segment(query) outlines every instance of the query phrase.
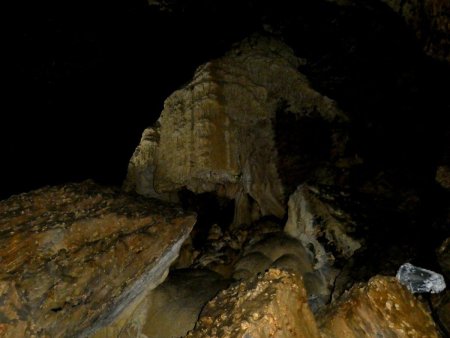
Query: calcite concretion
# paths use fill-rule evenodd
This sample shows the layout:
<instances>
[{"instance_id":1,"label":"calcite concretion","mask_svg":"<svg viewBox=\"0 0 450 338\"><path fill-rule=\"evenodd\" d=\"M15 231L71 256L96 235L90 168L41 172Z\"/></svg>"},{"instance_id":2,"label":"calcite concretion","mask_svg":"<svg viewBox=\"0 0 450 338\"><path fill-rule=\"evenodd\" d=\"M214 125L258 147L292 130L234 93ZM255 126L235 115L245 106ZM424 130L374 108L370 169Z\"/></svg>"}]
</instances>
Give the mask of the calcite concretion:
<instances>
[{"instance_id":1,"label":"calcite concretion","mask_svg":"<svg viewBox=\"0 0 450 338\"><path fill-rule=\"evenodd\" d=\"M2 337L83 337L92 334L95 330L111 321L143 293L154 288L164 280L171 262L175 259L182 243L189 234L196 220L195 215L183 213L180 209L165 205L158 201L129 196L112 189L102 187L88 181L84 183L45 188L15 196L0 202L0 332Z\"/></svg>"},{"instance_id":2,"label":"calcite concretion","mask_svg":"<svg viewBox=\"0 0 450 338\"><path fill-rule=\"evenodd\" d=\"M325 313L317 317L323 338L359 338L364 337L407 338L440 337L431 315L423 304L393 277L375 276L366 284L356 285L338 301Z\"/></svg>"},{"instance_id":3,"label":"calcite concretion","mask_svg":"<svg viewBox=\"0 0 450 338\"><path fill-rule=\"evenodd\" d=\"M247 39L223 57L207 63L199 67L190 83L167 98L161 115L155 126L148 128L130 161L128 175L124 185L125 189L149 196L160 196L164 198L184 188L196 193L213 192L236 201L234 224L249 223L265 215L273 215L281 218L285 213L285 199L283 186L277 169L277 153L273 124L278 109L282 106L297 118L318 118L328 122L343 121L347 118L337 107L335 102L312 89L306 77L297 71L300 61L286 44L271 38L253 37Z\"/></svg>"},{"instance_id":4,"label":"calcite concretion","mask_svg":"<svg viewBox=\"0 0 450 338\"><path fill-rule=\"evenodd\" d=\"M316 263L314 268L319 269L333 262L336 257L341 257L346 259L352 256L354 252L361 247L361 242L351 236L351 234L355 229L355 225L349 215L340 210L335 208L330 204L320 198L320 192L314 187L305 184L298 187L296 191L290 196L288 204L288 219L285 228L285 232L291 236L300 240L306 248L312 247ZM334 252L327 251L325 247L334 247Z\"/></svg>"},{"instance_id":5,"label":"calcite concretion","mask_svg":"<svg viewBox=\"0 0 450 338\"><path fill-rule=\"evenodd\" d=\"M221 276L211 271L203 270L182 269L172 271L164 282L145 296L136 307L128 307L113 323L97 331L92 338L133 338L137 337L158 338L184 337L194 326L204 305L216 295L218 291L227 287L229 282L221 278Z\"/></svg>"},{"instance_id":6,"label":"calcite concretion","mask_svg":"<svg viewBox=\"0 0 450 338\"><path fill-rule=\"evenodd\" d=\"M308 305L305 289L301 278L293 274L276 269L270 269L264 274L237 284L221 292L206 305L195 328L187 337L229 338L234 337L264 338L269 337L290 337L319 338L320 336L314 317Z\"/></svg>"}]
</instances>

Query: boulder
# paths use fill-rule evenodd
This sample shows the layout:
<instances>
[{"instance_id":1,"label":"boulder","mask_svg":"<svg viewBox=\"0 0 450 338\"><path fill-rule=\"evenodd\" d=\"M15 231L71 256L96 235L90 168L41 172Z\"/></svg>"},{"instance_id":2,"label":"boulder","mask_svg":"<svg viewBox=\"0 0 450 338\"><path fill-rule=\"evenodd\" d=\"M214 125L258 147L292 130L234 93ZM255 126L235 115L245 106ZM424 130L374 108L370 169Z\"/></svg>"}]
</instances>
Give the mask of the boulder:
<instances>
[{"instance_id":1,"label":"boulder","mask_svg":"<svg viewBox=\"0 0 450 338\"><path fill-rule=\"evenodd\" d=\"M196 220L195 214L187 214L176 208L151 200L129 196L112 189L102 187L88 181L83 183L44 188L12 197L0 202L0 328L2 337L84 337L110 322L146 292L154 288L164 280L171 262L177 257L180 246L189 234Z\"/></svg>"},{"instance_id":2,"label":"boulder","mask_svg":"<svg viewBox=\"0 0 450 338\"><path fill-rule=\"evenodd\" d=\"M319 338L320 336L314 317L308 305L305 289L301 278L293 274L275 269L270 269L266 273L235 285L221 292L206 305L194 330L189 333L187 337L206 337L210 338L243 337L261 338L270 337L290 337Z\"/></svg>"},{"instance_id":3,"label":"boulder","mask_svg":"<svg viewBox=\"0 0 450 338\"><path fill-rule=\"evenodd\" d=\"M440 337L430 313L425 306L393 277L375 276L366 284L355 285L324 313L317 317L323 337L331 338L388 337L396 338L405 337L411 338L418 337Z\"/></svg>"},{"instance_id":4,"label":"boulder","mask_svg":"<svg viewBox=\"0 0 450 338\"><path fill-rule=\"evenodd\" d=\"M316 154L323 153L327 159L334 150L330 144L339 138L333 137L335 129L323 128L323 124L337 126L347 118L337 107L335 102L312 89L306 77L296 70L301 62L287 45L275 39L256 36L246 39L223 57L207 63L199 67L190 83L167 98L161 116L155 125L145 130L141 141L130 161L127 178L124 184L126 190L149 196L168 199L184 188L196 193L212 192L235 201L234 224L250 223L268 214L281 218L285 215L285 188L283 180L290 184L293 176L298 180ZM319 143L301 139L292 141L292 135L305 135L315 128L326 133ZM291 149L292 153L278 156L278 142L282 150ZM316 143L320 144L324 149L312 149ZM302 155L296 158L293 153ZM340 143L335 148L342 148Z\"/></svg>"}]
</instances>

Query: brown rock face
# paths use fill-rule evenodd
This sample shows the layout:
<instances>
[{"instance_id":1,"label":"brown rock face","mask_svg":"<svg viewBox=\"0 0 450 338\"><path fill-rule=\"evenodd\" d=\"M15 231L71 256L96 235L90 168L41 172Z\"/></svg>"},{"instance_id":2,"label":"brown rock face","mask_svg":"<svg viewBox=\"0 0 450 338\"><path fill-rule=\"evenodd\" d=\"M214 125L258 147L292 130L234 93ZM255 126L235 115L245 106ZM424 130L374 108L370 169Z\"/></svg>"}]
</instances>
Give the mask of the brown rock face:
<instances>
[{"instance_id":1,"label":"brown rock face","mask_svg":"<svg viewBox=\"0 0 450 338\"><path fill-rule=\"evenodd\" d=\"M210 62L198 68L191 83L171 95L165 102L164 110L155 126L147 129L130 162L125 188L144 195L165 198L184 188L196 193L214 192L221 196L236 200L235 224L249 223L265 215L283 216L285 212L285 202L284 189L277 166L280 162L275 141L274 122L280 109L295 121L302 119L318 119L327 123L346 119L332 101L313 90L304 76L296 70L300 63L288 46L276 40L265 38L249 38L222 58Z\"/></svg>"},{"instance_id":2,"label":"brown rock face","mask_svg":"<svg viewBox=\"0 0 450 338\"><path fill-rule=\"evenodd\" d=\"M61 337L86 336L112 320L138 296L145 291L154 288L164 279L170 264L177 256L179 248L195 223L195 216L186 214L177 209L149 200L138 200L110 189L102 188L91 182L46 188L15 196L0 202L0 331L4 337Z\"/></svg>"},{"instance_id":3,"label":"brown rock face","mask_svg":"<svg viewBox=\"0 0 450 338\"><path fill-rule=\"evenodd\" d=\"M315 320L309 308L302 280L292 274L275 269L270 269L265 274L236 285L222 292L206 305L195 328L187 337L206 337L210 338L241 337L263 338L268 337L293 337L316 338L320 337Z\"/></svg>"},{"instance_id":4,"label":"brown rock face","mask_svg":"<svg viewBox=\"0 0 450 338\"><path fill-rule=\"evenodd\" d=\"M343 338L378 337L394 338L405 337L411 338L416 337L439 337L435 324L426 308L394 278L377 276L373 278L365 285L359 285L355 286L325 314L319 317L321 331L324 337Z\"/></svg>"}]
</instances>

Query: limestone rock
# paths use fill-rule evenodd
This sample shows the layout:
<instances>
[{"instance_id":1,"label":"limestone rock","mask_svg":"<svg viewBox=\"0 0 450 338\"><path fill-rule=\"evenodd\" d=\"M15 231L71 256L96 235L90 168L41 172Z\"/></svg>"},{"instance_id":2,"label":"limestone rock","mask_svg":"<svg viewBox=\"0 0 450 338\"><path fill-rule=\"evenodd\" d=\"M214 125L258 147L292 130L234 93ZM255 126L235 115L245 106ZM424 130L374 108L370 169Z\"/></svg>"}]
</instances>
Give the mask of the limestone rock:
<instances>
[{"instance_id":1,"label":"limestone rock","mask_svg":"<svg viewBox=\"0 0 450 338\"><path fill-rule=\"evenodd\" d=\"M329 309L322 316L318 316L323 337L338 338L381 337L404 338L425 337L439 337L434 321L424 305L404 287L397 282L395 278L389 277L376 276L366 284L356 285Z\"/></svg>"},{"instance_id":2,"label":"limestone rock","mask_svg":"<svg viewBox=\"0 0 450 338\"><path fill-rule=\"evenodd\" d=\"M315 320L309 308L306 297L306 292L301 279L295 275L275 269L271 269L264 274L231 287L221 292L206 305L195 328L187 337L206 337L210 338L243 337L261 338L266 337L295 337L316 338L320 337Z\"/></svg>"},{"instance_id":3,"label":"limestone rock","mask_svg":"<svg viewBox=\"0 0 450 338\"><path fill-rule=\"evenodd\" d=\"M228 286L228 282L215 273L207 270L194 270L184 269L172 271L164 282L155 289L148 293L144 299L134 308L128 308L108 327L100 329L92 338L108 338L112 337L125 338L145 337L150 338L168 338L185 336L194 326L204 305L220 291Z\"/></svg>"},{"instance_id":4,"label":"limestone rock","mask_svg":"<svg viewBox=\"0 0 450 338\"><path fill-rule=\"evenodd\" d=\"M156 125L145 130L141 143L130 161L128 176L124 185L126 190L149 196L173 194L184 188L196 193L212 192L235 201L235 224L249 223L265 215L273 215L282 219L285 212L285 202L284 189L278 168L279 161L275 139L274 123L281 108L293 121L317 118L327 124L346 120L345 116L336 106L335 102L312 89L306 77L297 71L300 62L291 49L282 42L269 38L253 37L244 41L225 56L207 63L198 68L192 81L183 88L175 92L165 101L164 108Z\"/></svg>"},{"instance_id":5,"label":"limestone rock","mask_svg":"<svg viewBox=\"0 0 450 338\"><path fill-rule=\"evenodd\" d=\"M179 248L195 223L195 216L158 202L129 196L108 188L102 188L89 181L84 183L45 188L12 197L0 202L0 329L3 337L61 337L86 336L111 321L137 297L162 282L172 261L176 258Z\"/></svg>"},{"instance_id":6,"label":"limestone rock","mask_svg":"<svg viewBox=\"0 0 450 338\"><path fill-rule=\"evenodd\" d=\"M336 257L341 257L347 259L353 255L353 253L361 247L361 242L351 236L355 229L355 225L350 216L338 208L334 208L332 204L334 197L330 195L327 201L320 198L321 192L316 188L306 185L301 185L289 199L288 205L289 209L288 214L288 219L285 228L285 232L291 236L300 240L305 248L311 247L316 261L315 268L319 269L332 263ZM327 251L326 248L333 248L333 251Z\"/></svg>"}]
</instances>

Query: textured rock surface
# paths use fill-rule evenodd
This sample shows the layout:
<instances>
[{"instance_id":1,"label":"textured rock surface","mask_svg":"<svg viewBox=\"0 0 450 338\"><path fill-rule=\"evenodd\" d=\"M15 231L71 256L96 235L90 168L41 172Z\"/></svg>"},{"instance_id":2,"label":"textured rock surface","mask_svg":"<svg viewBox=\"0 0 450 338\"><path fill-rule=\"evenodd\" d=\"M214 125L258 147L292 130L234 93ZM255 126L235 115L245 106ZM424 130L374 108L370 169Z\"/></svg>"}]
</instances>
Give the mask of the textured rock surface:
<instances>
[{"instance_id":1,"label":"textured rock surface","mask_svg":"<svg viewBox=\"0 0 450 338\"><path fill-rule=\"evenodd\" d=\"M226 278L232 277L233 271L236 269L234 265L241 255L245 247L256 243L272 234L280 232L282 229L281 225L267 220L261 220L250 225L244 225L222 231L217 225L213 225L210 230L208 237L208 243L198 252L193 263L193 267L212 270L221 274ZM265 270L269 265L261 266L261 271ZM250 269L255 272L255 266Z\"/></svg>"},{"instance_id":2,"label":"textured rock surface","mask_svg":"<svg viewBox=\"0 0 450 338\"><path fill-rule=\"evenodd\" d=\"M174 193L184 188L196 193L211 192L235 200L235 224L248 223L265 215L283 216L285 212L285 201L284 190L277 166L279 162L275 140L274 121L280 108L295 121L304 118L316 118L327 123L346 120L333 101L313 90L304 76L296 70L300 63L288 46L274 39L254 37L246 40L222 58L210 62L198 68L191 83L171 95L165 102L164 110L155 126L145 130L141 143L131 159L125 188L149 196Z\"/></svg>"},{"instance_id":3,"label":"textured rock surface","mask_svg":"<svg viewBox=\"0 0 450 338\"><path fill-rule=\"evenodd\" d=\"M129 307L110 325L97 331L93 338L108 338L112 337L129 338L141 337L156 338L168 338L185 336L194 326L204 305L221 290L227 287L228 282L215 273L207 270L176 270L171 272L166 280L154 290L148 293L138 305L133 308Z\"/></svg>"},{"instance_id":4,"label":"textured rock surface","mask_svg":"<svg viewBox=\"0 0 450 338\"><path fill-rule=\"evenodd\" d=\"M301 185L289 199L288 206L288 219L285 228L285 232L291 236L300 240L306 248L312 247L314 256L316 261L315 268L319 269L334 261L337 257L347 258L351 257L355 251L361 247L361 243L357 240L351 237L351 233L355 230L355 225L349 215L348 215L338 208L334 208L332 203L334 199L330 194L328 201L319 198L324 195L316 188L305 185ZM332 251L327 250L326 248L332 248Z\"/></svg>"},{"instance_id":5,"label":"textured rock surface","mask_svg":"<svg viewBox=\"0 0 450 338\"><path fill-rule=\"evenodd\" d=\"M84 336L112 320L142 292L156 287L165 277L170 264L176 258L179 248L195 222L195 217L155 201L134 198L109 189L100 187L91 182L46 188L15 196L0 203L0 332L6 337L57 337Z\"/></svg>"},{"instance_id":6,"label":"textured rock surface","mask_svg":"<svg viewBox=\"0 0 450 338\"><path fill-rule=\"evenodd\" d=\"M342 338L379 337L410 337L439 337L435 324L430 314L423 305L405 288L398 283L395 278L378 276L373 278L366 284L356 285L323 315L319 316L320 328L324 337Z\"/></svg>"},{"instance_id":7,"label":"textured rock surface","mask_svg":"<svg viewBox=\"0 0 450 338\"><path fill-rule=\"evenodd\" d=\"M320 337L315 320L309 308L306 297L306 292L301 279L292 274L275 269L271 269L265 274L233 286L226 290L221 292L211 301L205 307L195 328L187 337L206 337L210 338L243 337L261 338L266 337L300 337L311 338Z\"/></svg>"}]
</instances>

